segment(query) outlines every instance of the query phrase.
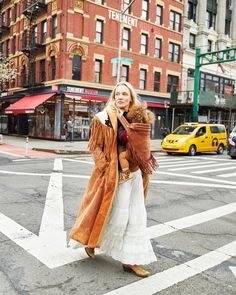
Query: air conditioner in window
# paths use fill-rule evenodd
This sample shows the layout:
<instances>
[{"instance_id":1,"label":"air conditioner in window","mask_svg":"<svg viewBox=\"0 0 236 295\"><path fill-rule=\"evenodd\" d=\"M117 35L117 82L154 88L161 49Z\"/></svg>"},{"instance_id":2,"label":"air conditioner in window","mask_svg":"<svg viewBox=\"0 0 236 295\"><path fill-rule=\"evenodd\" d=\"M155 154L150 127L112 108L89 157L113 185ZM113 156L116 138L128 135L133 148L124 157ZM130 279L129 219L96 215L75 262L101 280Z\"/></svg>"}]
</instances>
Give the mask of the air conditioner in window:
<instances>
[{"instance_id":1,"label":"air conditioner in window","mask_svg":"<svg viewBox=\"0 0 236 295\"><path fill-rule=\"evenodd\" d=\"M186 103L193 103L194 97L194 92L188 92L187 99L186 98Z\"/></svg>"}]
</instances>

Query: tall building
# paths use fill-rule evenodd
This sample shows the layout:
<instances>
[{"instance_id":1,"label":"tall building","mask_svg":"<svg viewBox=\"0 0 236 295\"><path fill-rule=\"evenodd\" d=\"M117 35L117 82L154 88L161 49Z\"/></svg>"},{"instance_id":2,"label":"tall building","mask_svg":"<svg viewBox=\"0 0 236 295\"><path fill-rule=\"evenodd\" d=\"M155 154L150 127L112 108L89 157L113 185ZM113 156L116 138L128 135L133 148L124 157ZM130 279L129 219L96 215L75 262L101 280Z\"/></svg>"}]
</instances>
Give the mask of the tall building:
<instances>
[{"instance_id":1,"label":"tall building","mask_svg":"<svg viewBox=\"0 0 236 295\"><path fill-rule=\"evenodd\" d=\"M160 131L168 122L167 116L171 91L181 89L183 26L182 22L184 5L182 1L172 0L165 1L161 0L135 0L123 16L120 12L127 8L131 0L114 1L110 0L80 0L66 1L60 0L36 1L0 0L1 19L0 24L0 49L3 54L10 57L13 66L18 69L17 79L6 85L2 85L2 91L0 101L1 108L0 123L0 132L11 134L24 134L37 137L59 139L63 139L63 124L70 115L74 121L74 140L86 140L89 136L89 128L91 120L96 113L103 108L117 79L119 43L121 47L121 65L120 70L121 80L129 81L134 87L142 100L146 101L151 109L155 112L157 119L152 129L152 138L160 137ZM120 35L120 26L124 27Z\"/></svg>"},{"instance_id":2,"label":"tall building","mask_svg":"<svg viewBox=\"0 0 236 295\"><path fill-rule=\"evenodd\" d=\"M176 108L175 117L175 127L184 121L191 121L191 116L193 100L195 60L195 49L200 47L201 53L216 51L231 48L236 48L236 0L185 0L184 19L183 61L182 92L178 94L181 99L177 105L172 106ZM199 119L206 120L209 122L223 123L230 129L236 124L236 97L234 96L235 90L236 68L236 60L235 62L214 64L200 67L199 104Z\"/></svg>"}]
</instances>

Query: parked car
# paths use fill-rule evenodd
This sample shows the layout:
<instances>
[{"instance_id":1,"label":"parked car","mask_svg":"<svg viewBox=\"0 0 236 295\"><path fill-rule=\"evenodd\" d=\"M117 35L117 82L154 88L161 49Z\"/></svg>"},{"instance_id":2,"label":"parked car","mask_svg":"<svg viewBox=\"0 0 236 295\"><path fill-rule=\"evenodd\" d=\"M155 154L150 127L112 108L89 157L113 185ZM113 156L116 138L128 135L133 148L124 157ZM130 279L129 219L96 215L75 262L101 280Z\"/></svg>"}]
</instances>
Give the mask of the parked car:
<instances>
[{"instance_id":1,"label":"parked car","mask_svg":"<svg viewBox=\"0 0 236 295\"><path fill-rule=\"evenodd\" d=\"M235 126L231 133L230 133L228 141L228 153L231 157L232 159L236 159L236 126Z\"/></svg>"},{"instance_id":2,"label":"parked car","mask_svg":"<svg viewBox=\"0 0 236 295\"><path fill-rule=\"evenodd\" d=\"M227 145L227 135L225 126L221 124L213 124L191 123L186 123L176 128L173 132L165 137L162 142L162 151L169 154L174 153L185 153L193 156L197 153L202 152L210 152L214 151L222 155Z\"/></svg>"}]
</instances>

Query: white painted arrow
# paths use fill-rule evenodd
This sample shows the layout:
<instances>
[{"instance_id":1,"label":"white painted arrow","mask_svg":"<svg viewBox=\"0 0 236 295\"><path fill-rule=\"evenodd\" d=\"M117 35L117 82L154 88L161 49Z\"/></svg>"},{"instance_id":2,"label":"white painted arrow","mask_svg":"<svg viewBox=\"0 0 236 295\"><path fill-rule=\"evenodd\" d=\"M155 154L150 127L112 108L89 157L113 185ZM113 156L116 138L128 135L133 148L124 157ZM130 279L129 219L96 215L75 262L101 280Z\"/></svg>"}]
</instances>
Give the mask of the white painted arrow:
<instances>
[{"instance_id":1,"label":"white painted arrow","mask_svg":"<svg viewBox=\"0 0 236 295\"><path fill-rule=\"evenodd\" d=\"M236 278L236 267L229 267L232 272Z\"/></svg>"},{"instance_id":2,"label":"white painted arrow","mask_svg":"<svg viewBox=\"0 0 236 295\"><path fill-rule=\"evenodd\" d=\"M66 247L66 233L64 230L64 209L63 205L62 182L62 172L63 168L62 163L62 159L54 159L54 166L53 171L54 171L51 175L47 192L45 206L43 214L40 228L39 233L39 238L46 241L51 245L56 245L57 247L64 248Z\"/></svg>"}]
</instances>

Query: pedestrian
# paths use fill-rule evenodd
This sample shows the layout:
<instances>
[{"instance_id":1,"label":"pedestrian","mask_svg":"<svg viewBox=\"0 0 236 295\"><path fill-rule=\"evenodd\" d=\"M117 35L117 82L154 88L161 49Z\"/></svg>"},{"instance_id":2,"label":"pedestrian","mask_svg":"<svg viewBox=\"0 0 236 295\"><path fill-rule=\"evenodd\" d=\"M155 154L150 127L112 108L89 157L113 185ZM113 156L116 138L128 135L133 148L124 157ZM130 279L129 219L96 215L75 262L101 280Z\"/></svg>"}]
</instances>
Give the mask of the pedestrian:
<instances>
[{"instance_id":1,"label":"pedestrian","mask_svg":"<svg viewBox=\"0 0 236 295\"><path fill-rule=\"evenodd\" d=\"M141 171L135 162L129 161L129 168L132 174L132 178L124 183L118 183L119 174L118 163L118 141L117 141L119 125L117 110L123 112L127 112L140 103L134 90L131 84L127 82L120 82L114 88L104 110L95 115L92 124L89 144L89 148L94 158L95 166L89 181L74 225L70 233L71 245L75 241L79 242L85 246L85 251L89 257L95 258L95 248L100 248L103 253L122 263L123 270L127 272L133 272L136 276L146 277L151 274L140 266L156 261L156 257L147 234L147 230L146 226L147 218L145 206L145 198L147 194L149 179L149 175L142 174Z\"/></svg>"},{"instance_id":2,"label":"pedestrian","mask_svg":"<svg viewBox=\"0 0 236 295\"><path fill-rule=\"evenodd\" d=\"M66 122L67 132L66 139L70 141L71 143L72 141L73 125L73 123L71 119L71 118L70 116Z\"/></svg>"}]
</instances>

